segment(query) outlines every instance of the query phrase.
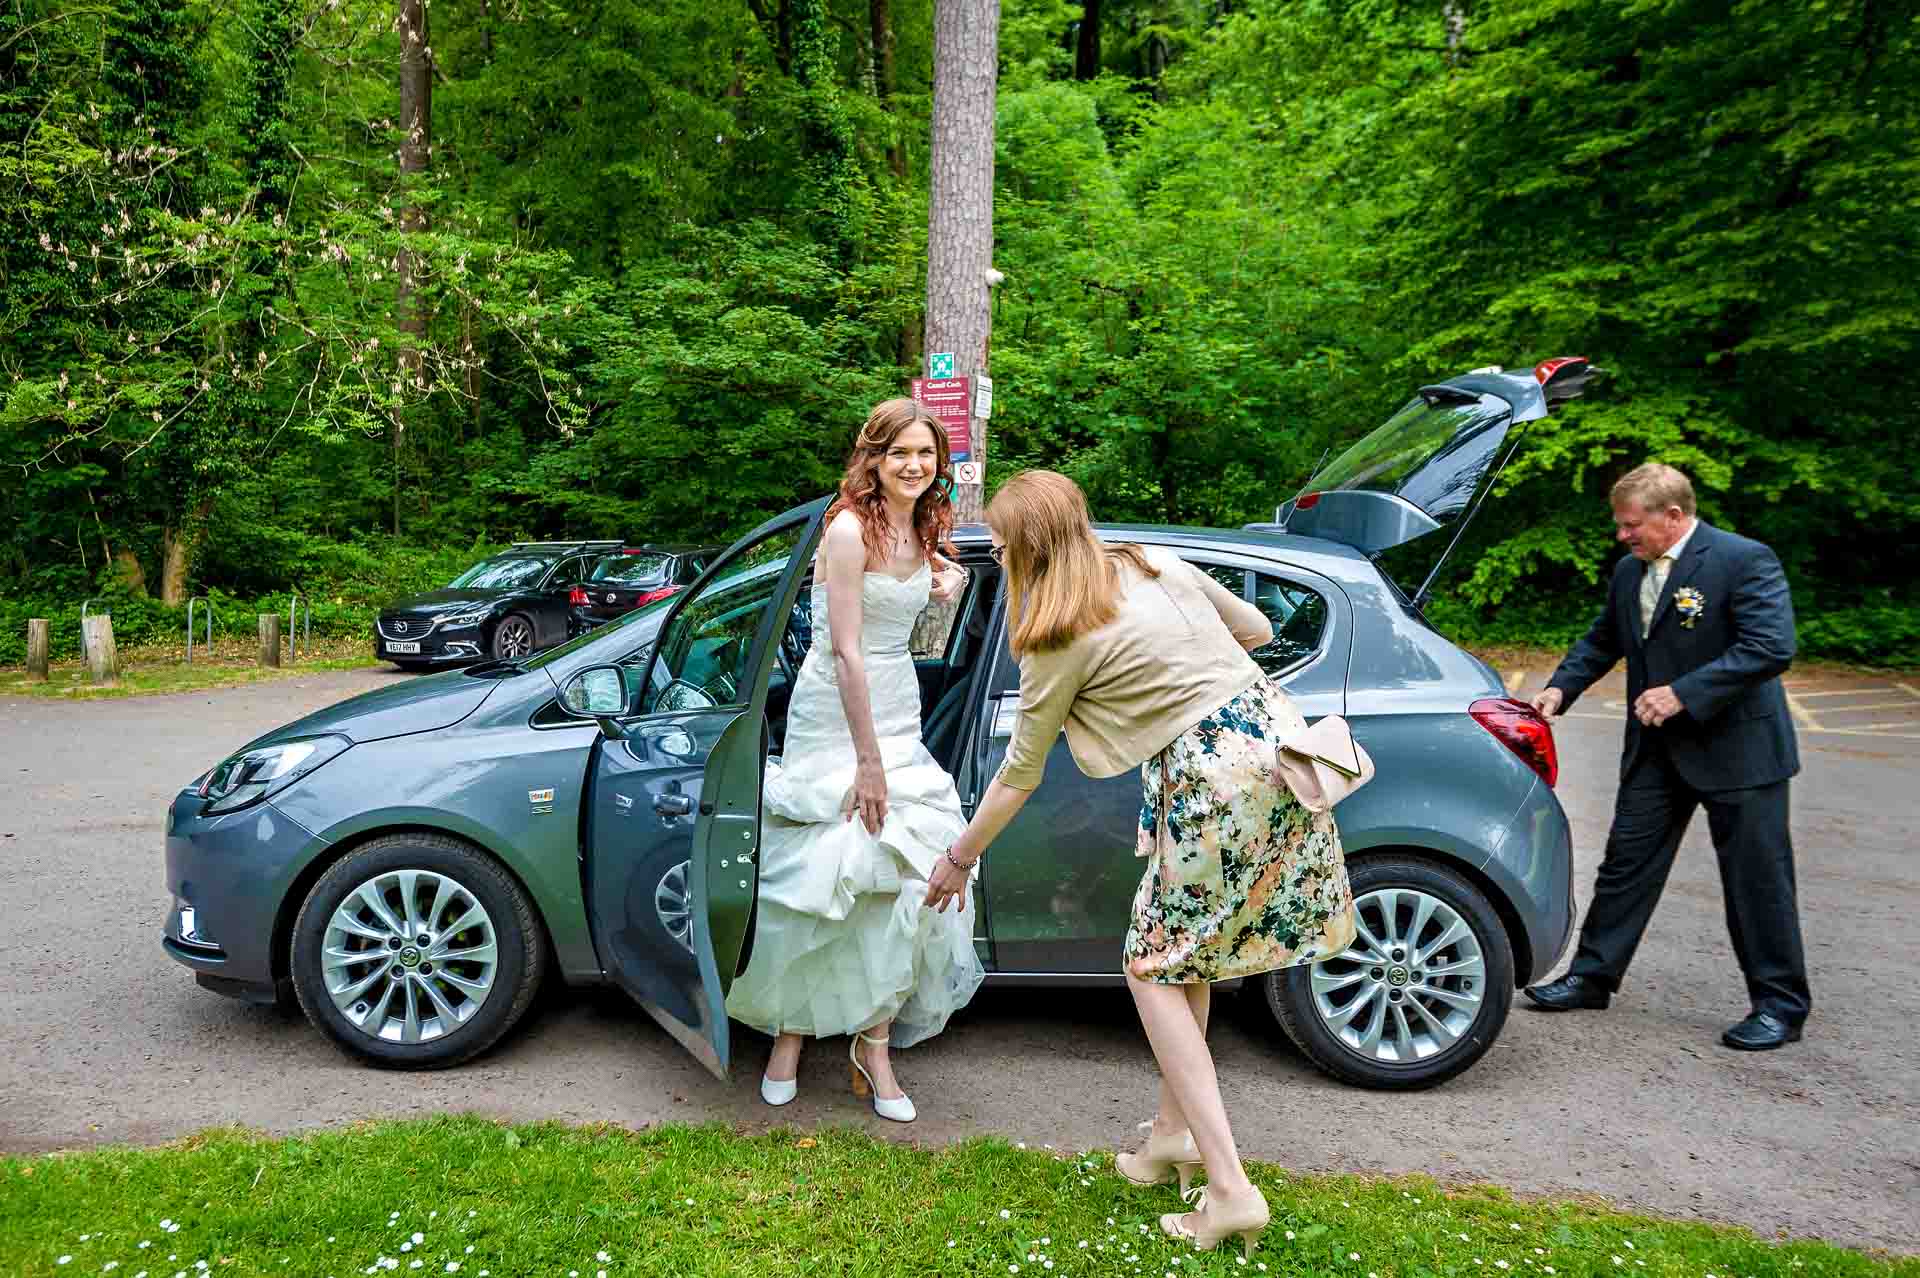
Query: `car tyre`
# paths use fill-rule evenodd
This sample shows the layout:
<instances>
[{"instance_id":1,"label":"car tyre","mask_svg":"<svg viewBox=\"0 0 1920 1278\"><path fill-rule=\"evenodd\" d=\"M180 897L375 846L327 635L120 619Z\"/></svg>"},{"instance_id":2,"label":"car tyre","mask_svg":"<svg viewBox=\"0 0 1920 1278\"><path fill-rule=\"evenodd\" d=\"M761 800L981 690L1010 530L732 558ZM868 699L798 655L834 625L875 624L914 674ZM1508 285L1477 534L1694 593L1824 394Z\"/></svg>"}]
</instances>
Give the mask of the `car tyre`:
<instances>
[{"instance_id":1,"label":"car tyre","mask_svg":"<svg viewBox=\"0 0 1920 1278\"><path fill-rule=\"evenodd\" d=\"M421 833L383 836L367 842L327 870L309 891L292 926L290 966L295 993L306 1017L348 1055L381 1068L436 1069L455 1066L486 1050L511 1030L526 1013L545 977L548 947L545 929L521 886L492 858L458 838ZM367 901L369 884L387 905L387 917L404 924L393 895L411 883L420 902L445 883L447 906L432 920L421 909L417 926L454 925L465 919L482 919L466 929L431 938L445 946L422 947L416 956L431 973L431 958L440 953L447 969L430 992L417 969L395 982L371 974L388 965L385 959L345 967L337 959L343 942L376 948L370 936L387 930ZM386 1009L403 1010L411 983L416 1007L432 1017L431 1034L412 1043L381 1036L358 1025L332 989L373 980L360 1005L385 1028L393 1025ZM479 952L492 951L490 972L458 956ZM342 931L342 910L358 911L363 922L354 930ZM442 1006L463 997L472 1001L451 1004L460 1015L433 1014ZM465 992L484 976L485 992L475 999ZM395 949L391 971L398 972L403 951ZM382 999L389 984L399 1004Z\"/></svg>"},{"instance_id":2,"label":"car tyre","mask_svg":"<svg viewBox=\"0 0 1920 1278\"><path fill-rule=\"evenodd\" d=\"M517 660L532 654L536 649L537 631L531 619L520 613L511 613L499 621L495 627L489 645L493 658L500 660Z\"/></svg>"},{"instance_id":3,"label":"car tyre","mask_svg":"<svg viewBox=\"0 0 1920 1278\"><path fill-rule=\"evenodd\" d=\"M1348 867L1363 926L1388 945L1389 953L1375 956L1364 936L1341 957L1266 973L1254 982L1269 1013L1299 1050L1324 1072L1348 1084L1379 1090L1416 1090L1444 1083L1472 1066L1494 1044L1510 1012L1514 989L1514 957L1504 922L1480 889L1456 871L1422 859L1396 856L1354 860ZM1396 940L1405 941L1408 959L1415 959L1457 921L1465 930L1458 941L1429 955L1426 961L1450 972L1440 977L1402 963L1355 961L1359 954L1391 960ZM1381 1003L1385 1031L1372 1050L1362 1050L1374 999ZM1359 1044L1342 1036L1339 1015L1362 997L1371 1000L1352 1017ZM1433 1017L1452 1016L1446 1035L1435 1034L1420 1008L1431 1008ZM1431 908L1419 936L1408 935L1420 910ZM1420 980L1452 995L1451 1000L1421 993ZM1456 1005L1469 995L1476 1006L1470 1016ZM1395 923L1384 918L1388 905L1394 908ZM1402 1019L1413 1033L1398 1034Z\"/></svg>"}]
</instances>

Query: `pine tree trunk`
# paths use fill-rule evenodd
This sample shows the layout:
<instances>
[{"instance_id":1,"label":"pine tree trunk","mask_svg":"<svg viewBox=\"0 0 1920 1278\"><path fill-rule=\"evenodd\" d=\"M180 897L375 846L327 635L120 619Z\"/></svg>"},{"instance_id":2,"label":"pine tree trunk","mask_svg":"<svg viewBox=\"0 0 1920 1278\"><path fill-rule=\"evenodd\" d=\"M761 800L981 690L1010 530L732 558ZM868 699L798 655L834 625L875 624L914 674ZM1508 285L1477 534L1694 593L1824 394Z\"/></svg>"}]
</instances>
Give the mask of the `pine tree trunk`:
<instances>
[{"instance_id":1,"label":"pine tree trunk","mask_svg":"<svg viewBox=\"0 0 1920 1278\"><path fill-rule=\"evenodd\" d=\"M43 681L50 677L50 622L43 618L30 618L27 624L27 671L31 677Z\"/></svg>"},{"instance_id":2,"label":"pine tree trunk","mask_svg":"<svg viewBox=\"0 0 1920 1278\"><path fill-rule=\"evenodd\" d=\"M936 0L934 12L934 79L930 161L931 178L925 351L954 353L956 375L976 378L987 373L991 315L989 284L993 235L994 147L999 6L997 0ZM982 505L982 484L961 485L956 495L957 515L962 522L978 520ZM970 421L973 459L986 461L986 424L977 418Z\"/></svg>"}]
</instances>

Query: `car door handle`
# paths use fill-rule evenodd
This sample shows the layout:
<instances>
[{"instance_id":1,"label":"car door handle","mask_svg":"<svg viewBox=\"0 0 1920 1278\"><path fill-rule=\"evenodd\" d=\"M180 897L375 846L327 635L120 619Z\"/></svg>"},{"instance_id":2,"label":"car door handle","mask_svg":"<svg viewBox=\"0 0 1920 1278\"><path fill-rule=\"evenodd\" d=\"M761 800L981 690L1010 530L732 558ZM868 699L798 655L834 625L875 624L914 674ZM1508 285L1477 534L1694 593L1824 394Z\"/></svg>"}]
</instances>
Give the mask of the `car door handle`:
<instances>
[{"instance_id":1,"label":"car door handle","mask_svg":"<svg viewBox=\"0 0 1920 1278\"><path fill-rule=\"evenodd\" d=\"M693 812L693 800L685 794L673 793L666 793L655 796L653 805L656 812L663 816L672 817L684 816Z\"/></svg>"}]
</instances>

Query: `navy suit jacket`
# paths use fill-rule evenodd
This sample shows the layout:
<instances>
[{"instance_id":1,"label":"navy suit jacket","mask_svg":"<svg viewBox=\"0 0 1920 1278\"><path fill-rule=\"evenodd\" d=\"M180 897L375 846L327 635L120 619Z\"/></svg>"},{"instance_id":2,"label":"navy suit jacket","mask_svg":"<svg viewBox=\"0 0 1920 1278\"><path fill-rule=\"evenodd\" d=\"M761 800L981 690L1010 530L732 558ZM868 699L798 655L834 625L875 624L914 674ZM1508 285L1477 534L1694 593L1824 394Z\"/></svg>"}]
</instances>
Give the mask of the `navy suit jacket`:
<instances>
[{"instance_id":1,"label":"navy suit jacket","mask_svg":"<svg viewBox=\"0 0 1920 1278\"><path fill-rule=\"evenodd\" d=\"M1777 557L1767 546L1700 522L1664 585L1647 639L1641 639L1639 592L1646 565L1629 554L1615 566L1606 606L1585 636L1573 646L1548 683L1563 692L1563 712L1624 656L1628 665L1628 711L1621 774L1624 780L1644 751L1663 746L1682 779L1697 791L1714 792L1768 785L1794 776L1799 770L1796 736L1779 676L1789 668L1797 644L1789 588ZM1631 705L1647 687L1670 686L1685 709L1656 729L1643 726L1631 713ZM1696 616L1676 607L1675 594L1689 587L1698 600Z\"/></svg>"}]
</instances>

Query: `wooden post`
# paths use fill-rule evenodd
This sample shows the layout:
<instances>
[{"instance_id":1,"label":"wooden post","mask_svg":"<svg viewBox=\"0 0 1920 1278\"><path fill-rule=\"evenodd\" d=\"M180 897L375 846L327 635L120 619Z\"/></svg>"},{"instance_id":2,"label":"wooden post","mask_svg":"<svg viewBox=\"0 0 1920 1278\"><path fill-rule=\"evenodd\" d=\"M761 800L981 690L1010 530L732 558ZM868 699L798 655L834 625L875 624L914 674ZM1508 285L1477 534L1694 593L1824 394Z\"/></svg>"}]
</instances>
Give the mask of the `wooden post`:
<instances>
[{"instance_id":1,"label":"wooden post","mask_svg":"<svg viewBox=\"0 0 1920 1278\"><path fill-rule=\"evenodd\" d=\"M29 675L44 681L50 678L49 656L50 646L50 628L48 619L30 618L27 624L27 667Z\"/></svg>"},{"instance_id":2,"label":"wooden post","mask_svg":"<svg viewBox=\"0 0 1920 1278\"><path fill-rule=\"evenodd\" d=\"M113 683L117 674L117 662L111 614L87 617L83 624L83 643L90 682L97 687Z\"/></svg>"},{"instance_id":3,"label":"wooden post","mask_svg":"<svg viewBox=\"0 0 1920 1278\"><path fill-rule=\"evenodd\" d=\"M277 614L262 614L258 616L259 650L260 665L276 668L281 665L280 643L280 618Z\"/></svg>"}]
</instances>

